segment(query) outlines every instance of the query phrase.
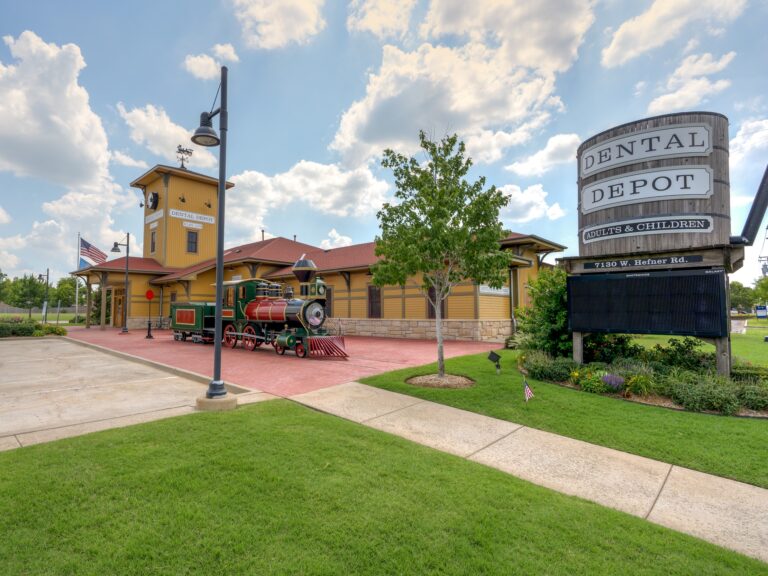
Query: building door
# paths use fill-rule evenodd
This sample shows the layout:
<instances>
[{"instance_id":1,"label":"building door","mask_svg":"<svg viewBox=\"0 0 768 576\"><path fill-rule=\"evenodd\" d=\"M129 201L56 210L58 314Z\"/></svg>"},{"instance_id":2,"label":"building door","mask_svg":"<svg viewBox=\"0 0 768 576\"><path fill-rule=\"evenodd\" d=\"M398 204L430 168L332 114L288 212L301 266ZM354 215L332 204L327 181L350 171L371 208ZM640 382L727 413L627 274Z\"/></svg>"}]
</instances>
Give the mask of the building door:
<instances>
[{"instance_id":1,"label":"building door","mask_svg":"<svg viewBox=\"0 0 768 576\"><path fill-rule=\"evenodd\" d=\"M326 317L333 317L333 287L327 286L326 289Z\"/></svg>"},{"instance_id":2,"label":"building door","mask_svg":"<svg viewBox=\"0 0 768 576\"><path fill-rule=\"evenodd\" d=\"M113 290L115 305L114 307L115 313L112 319L112 326L123 326L123 317L124 295L124 290Z\"/></svg>"},{"instance_id":3,"label":"building door","mask_svg":"<svg viewBox=\"0 0 768 576\"><path fill-rule=\"evenodd\" d=\"M380 286L368 285L368 318L381 318L381 290Z\"/></svg>"}]
</instances>

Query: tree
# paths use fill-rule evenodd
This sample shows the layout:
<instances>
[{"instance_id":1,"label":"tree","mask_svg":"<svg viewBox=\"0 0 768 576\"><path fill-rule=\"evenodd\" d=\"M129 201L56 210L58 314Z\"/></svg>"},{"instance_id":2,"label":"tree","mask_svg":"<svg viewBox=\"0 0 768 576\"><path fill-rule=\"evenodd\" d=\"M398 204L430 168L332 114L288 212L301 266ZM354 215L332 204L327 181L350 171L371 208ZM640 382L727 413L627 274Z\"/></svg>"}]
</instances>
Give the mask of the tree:
<instances>
[{"instance_id":1,"label":"tree","mask_svg":"<svg viewBox=\"0 0 768 576\"><path fill-rule=\"evenodd\" d=\"M0 302L5 302L8 297L8 293L10 282L7 277L7 275L0 270Z\"/></svg>"},{"instance_id":2,"label":"tree","mask_svg":"<svg viewBox=\"0 0 768 576\"><path fill-rule=\"evenodd\" d=\"M763 277L755 282L754 289L755 302L761 304L768 303L768 277Z\"/></svg>"},{"instance_id":3,"label":"tree","mask_svg":"<svg viewBox=\"0 0 768 576\"><path fill-rule=\"evenodd\" d=\"M735 308L742 312L746 312L751 311L753 306L755 303L755 294L753 289L745 286L738 281L730 282L729 288L730 298L730 304L732 308Z\"/></svg>"},{"instance_id":4,"label":"tree","mask_svg":"<svg viewBox=\"0 0 768 576\"><path fill-rule=\"evenodd\" d=\"M9 304L16 307L29 309L29 315L31 319L31 311L33 307L41 307L45 294L45 286L34 275L25 275L21 278L15 278L11 283L9 291Z\"/></svg>"},{"instance_id":5,"label":"tree","mask_svg":"<svg viewBox=\"0 0 768 576\"><path fill-rule=\"evenodd\" d=\"M376 254L382 258L372 268L374 285L404 285L409 277L421 274L422 287L435 311L438 364L438 377L445 377L441 304L456 284L469 279L495 287L503 285L510 260L510 256L499 248L503 232L498 212L509 201L494 185L484 191L485 177L470 184L465 178L472 164L472 159L465 157L465 146L455 134L444 138L438 143L430 141L421 130L419 140L427 161L421 164L415 157L407 157L389 149L385 150L382 166L393 170L396 186L396 204L386 203L378 213L381 235L376 237Z\"/></svg>"},{"instance_id":6,"label":"tree","mask_svg":"<svg viewBox=\"0 0 768 576\"><path fill-rule=\"evenodd\" d=\"M51 305L56 305L60 299L62 307L69 307L75 304L76 285L77 279L71 276L59 279L55 288L52 292L50 297ZM81 289L79 296L81 306L85 301L85 290Z\"/></svg>"}]
</instances>

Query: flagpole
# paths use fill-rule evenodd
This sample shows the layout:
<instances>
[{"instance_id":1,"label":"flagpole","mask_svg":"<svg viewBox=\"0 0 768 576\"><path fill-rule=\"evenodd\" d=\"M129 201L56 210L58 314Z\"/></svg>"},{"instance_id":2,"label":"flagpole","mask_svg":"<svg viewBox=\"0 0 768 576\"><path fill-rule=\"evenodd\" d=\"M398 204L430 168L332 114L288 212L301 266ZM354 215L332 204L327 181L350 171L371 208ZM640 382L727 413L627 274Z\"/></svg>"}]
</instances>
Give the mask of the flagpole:
<instances>
[{"instance_id":1,"label":"flagpole","mask_svg":"<svg viewBox=\"0 0 768 576\"><path fill-rule=\"evenodd\" d=\"M76 311L75 318L76 324L79 317L79 284L78 277L79 276L75 275L76 288L75 305ZM80 234L78 231L77 242L77 248L75 268L77 270L79 270L80 256Z\"/></svg>"}]
</instances>

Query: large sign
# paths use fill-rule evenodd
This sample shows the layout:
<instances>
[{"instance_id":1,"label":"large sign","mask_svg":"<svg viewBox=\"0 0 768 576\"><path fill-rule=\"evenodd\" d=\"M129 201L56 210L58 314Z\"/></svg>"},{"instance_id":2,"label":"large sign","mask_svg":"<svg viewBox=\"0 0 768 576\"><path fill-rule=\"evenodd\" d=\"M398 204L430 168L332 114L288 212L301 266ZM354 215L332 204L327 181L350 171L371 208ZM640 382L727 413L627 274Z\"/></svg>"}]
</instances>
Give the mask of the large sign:
<instances>
[{"instance_id":1,"label":"large sign","mask_svg":"<svg viewBox=\"0 0 768 576\"><path fill-rule=\"evenodd\" d=\"M642 130L607 140L591 146L582 152L579 167L582 178L619 166L641 162L650 159L675 156L700 156L707 155L713 150L709 126L705 124L681 124L673 127L657 128Z\"/></svg>"},{"instance_id":2,"label":"large sign","mask_svg":"<svg viewBox=\"0 0 768 576\"><path fill-rule=\"evenodd\" d=\"M207 223L214 224L216 219L212 216L197 213L171 209L169 213L171 217L178 218L191 221Z\"/></svg>"},{"instance_id":3,"label":"large sign","mask_svg":"<svg viewBox=\"0 0 768 576\"><path fill-rule=\"evenodd\" d=\"M155 212L145 217L144 222L145 224L149 224L158 220L163 217L164 213L162 209L160 210Z\"/></svg>"},{"instance_id":4,"label":"large sign","mask_svg":"<svg viewBox=\"0 0 768 576\"><path fill-rule=\"evenodd\" d=\"M713 226L712 216L681 215L679 216L671 216L653 217L629 220L588 227L582 231L582 243L587 244L593 242L621 237L677 233L711 233Z\"/></svg>"},{"instance_id":5,"label":"large sign","mask_svg":"<svg viewBox=\"0 0 768 576\"><path fill-rule=\"evenodd\" d=\"M510 288L507 286L503 286L499 288L493 288L490 286L482 283L479 287L479 294L486 295L509 296L510 292Z\"/></svg>"},{"instance_id":6,"label":"large sign","mask_svg":"<svg viewBox=\"0 0 768 576\"><path fill-rule=\"evenodd\" d=\"M678 256L662 256L635 258L630 257L621 259L607 260L587 262L583 264L584 269L591 270L603 270L608 271L632 268L661 267L671 267L682 266L693 263L699 263L703 262L703 255L680 255Z\"/></svg>"},{"instance_id":7,"label":"large sign","mask_svg":"<svg viewBox=\"0 0 768 576\"><path fill-rule=\"evenodd\" d=\"M730 201L728 159L728 119L722 115L709 112L684 112L643 119L611 128L586 140L578 147L577 158L579 174L578 195L579 257L610 258L631 253L648 255L726 246L730 240Z\"/></svg>"},{"instance_id":8,"label":"large sign","mask_svg":"<svg viewBox=\"0 0 768 576\"><path fill-rule=\"evenodd\" d=\"M598 210L623 205L640 203L656 200L663 200L697 198L703 199L711 197L713 192L713 179L712 170L706 167L638 171L617 177L601 180L583 188L582 193L581 212L585 214Z\"/></svg>"}]
</instances>

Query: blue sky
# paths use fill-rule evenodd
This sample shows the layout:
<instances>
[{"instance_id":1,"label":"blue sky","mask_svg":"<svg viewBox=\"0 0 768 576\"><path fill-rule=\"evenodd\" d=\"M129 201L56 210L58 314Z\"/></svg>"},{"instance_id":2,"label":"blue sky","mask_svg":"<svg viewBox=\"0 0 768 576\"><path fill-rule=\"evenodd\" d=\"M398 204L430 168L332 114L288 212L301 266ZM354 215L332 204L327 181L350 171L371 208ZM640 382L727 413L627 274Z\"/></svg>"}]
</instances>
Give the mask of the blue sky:
<instances>
[{"instance_id":1,"label":"blue sky","mask_svg":"<svg viewBox=\"0 0 768 576\"><path fill-rule=\"evenodd\" d=\"M376 210L393 194L391 175L379 165L384 147L415 154L419 128L438 138L457 131L475 161L472 177L483 175L511 197L502 217L507 228L555 240L577 253L576 147L583 140L614 125L658 114L689 110L717 111L730 118L732 234L739 233L768 159L768 77L766 72L768 0L573 0L510 1L414 0L239 0L126 2L33 0L0 0L0 270L12 276L51 270L55 279L75 268L77 232L105 251L128 232L140 242L142 216L138 194L128 183L157 163L176 165L175 146L187 145L202 111L210 108L217 88L221 63L229 66L228 178L237 184L227 196L227 245L260 239L261 231L328 247L371 241L378 232ZM746 267L732 278L749 284L760 275L757 259L765 232L765 221L754 249L748 249ZM190 168L216 176L218 149L195 149Z\"/></svg>"}]
</instances>

